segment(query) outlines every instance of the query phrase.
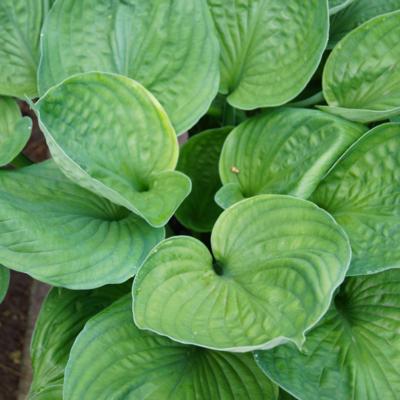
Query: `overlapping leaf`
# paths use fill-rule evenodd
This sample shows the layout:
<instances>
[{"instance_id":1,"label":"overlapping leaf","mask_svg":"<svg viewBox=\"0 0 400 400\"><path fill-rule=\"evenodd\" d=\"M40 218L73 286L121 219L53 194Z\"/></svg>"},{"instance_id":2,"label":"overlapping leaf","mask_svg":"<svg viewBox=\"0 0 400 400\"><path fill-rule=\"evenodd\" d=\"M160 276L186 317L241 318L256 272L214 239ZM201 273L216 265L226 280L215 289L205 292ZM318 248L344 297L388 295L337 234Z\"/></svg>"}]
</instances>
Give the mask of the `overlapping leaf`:
<instances>
[{"instance_id":1,"label":"overlapping leaf","mask_svg":"<svg viewBox=\"0 0 400 400\"><path fill-rule=\"evenodd\" d=\"M177 169L188 175L192 182L192 192L185 200L177 211L176 216L181 223L193 231L207 232L211 231L214 223L222 210L214 201L215 194L221 186L218 170L218 163L223 144L228 134L232 128L231 127L209 130L196 135L189 140L182 148L181 150Z\"/></svg>"},{"instance_id":2,"label":"overlapping leaf","mask_svg":"<svg viewBox=\"0 0 400 400\"><path fill-rule=\"evenodd\" d=\"M36 323L31 345L31 356L33 372L33 379L30 390L29 399L34 400L62 400L64 372L68 359L70 350L76 337L83 328L87 320L129 291L130 284L108 286L90 291L72 291L65 289L52 289L42 306L39 316Z\"/></svg>"},{"instance_id":3,"label":"overlapping leaf","mask_svg":"<svg viewBox=\"0 0 400 400\"><path fill-rule=\"evenodd\" d=\"M349 7L349 6L357 0L329 0L329 11L330 15L333 15Z\"/></svg>"},{"instance_id":4,"label":"overlapping leaf","mask_svg":"<svg viewBox=\"0 0 400 400\"><path fill-rule=\"evenodd\" d=\"M9 285L10 277L10 275L9 270L1 265L0 266L0 303L3 301L7 293Z\"/></svg>"},{"instance_id":5,"label":"overlapping leaf","mask_svg":"<svg viewBox=\"0 0 400 400\"><path fill-rule=\"evenodd\" d=\"M400 113L400 43L398 39L400 35L400 10L371 19L350 33L334 48L325 65L323 76L323 92L329 107L320 107L325 111L333 113L354 121L365 122L383 120Z\"/></svg>"},{"instance_id":6,"label":"overlapping leaf","mask_svg":"<svg viewBox=\"0 0 400 400\"><path fill-rule=\"evenodd\" d=\"M400 270L389 270L376 275L348 278L345 282L326 316L308 335L302 353L292 345L288 344L269 351L256 353L256 359L267 375L301 400L317 400L350 399L359 400L374 399L397 400L400 392L400 377L398 367L400 363L400 330L399 326L400 314Z\"/></svg>"},{"instance_id":7,"label":"overlapping leaf","mask_svg":"<svg viewBox=\"0 0 400 400\"><path fill-rule=\"evenodd\" d=\"M207 0L214 19L221 47L221 83L220 92L228 95L228 102L235 107L243 109L252 109L260 107L281 105L298 95L308 82L318 66L327 42L329 21L327 0L310 0L306 2L299 0L276 1L254 0Z\"/></svg>"},{"instance_id":8,"label":"overlapping leaf","mask_svg":"<svg viewBox=\"0 0 400 400\"><path fill-rule=\"evenodd\" d=\"M64 396L65 400L83 399L87 400L130 399L188 399L240 400L245 398L257 400L275 400L278 396L278 389L270 382L256 365L250 353L239 355L222 352L217 352L176 343L167 338L139 330L132 321L131 306L131 298L128 296L118 301L89 321L77 339L73 346L66 370Z\"/></svg>"},{"instance_id":9,"label":"overlapping leaf","mask_svg":"<svg viewBox=\"0 0 400 400\"><path fill-rule=\"evenodd\" d=\"M400 0L353 0L349 6L331 18L329 46L332 47L343 37L352 30L361 24L379 15L400 9Z\"/></svg>"},{"instance_id":10,"label":"overlapping leaf","mask_svg":"<svg viewBox=\"0 0 400 400\"><path fill-rule=\"evenodd\" d=\"M39 61L39 46L40 32L44 18L49 8L50 4L50 0L1 0L0 6L0 95L13 96L21 98L27 96L32 98L37 96L36 72Z\"/></svg>"},{"instance_id":11,"label":"overlapping leaf","mask_svg":"<svg viewBox=\"0 0 400 400\"><path fill-rule=\"evenodd\" d=\"M204 244L194 238L182 236L168 239L160 243L151 253L137 273L133 287L135 321L138 327L151 330L179 341L215 349L241 352L259 348L269 348L291 340L301 347L304 337L304 332L316 323L327 310L333 291L343 281L350 259L350 247L346 235L328 214L308 201L280 195L261 195L240 202L223 212L215 224L211 238L212 256Z\"/></svg>"},{"instance_id":12,"label":"overlapping leaf","mask_svg":"<svg viewBox=\"0 0 400 400\"><path fill-rule=\"evenodd\" d=\"M126 77L102 73L88 73L75 76L48 91L34 107L38 115L53 157L65 174L78 184L115 203L123 206L147 220L153 226L164 226L190 191L190 180L182 173L174 171L177 162L179 149L177 139L167 115L155 98L140 84Z\"/></svg>"},{"instance_id":13,"label":"overlapping leaf","mask_svg":"<svg viewBox=\"0 0 400 400\"><path fill-rule=\"evenodd\" d=\"M251 118L234 129L228 137L224 145L220 160L219 170L221 179L224 185L217 194L216 199L218 203L225 208L244 198L263 193L289 194L300 197L306 198L313 192L320 181L344 151L366 131L364 127L341 119L316 110L294 109L282 109Z\"/></svg>"},{"instance_id":14,"label":"overlapping leaf","mask_svg":"<svg viewBox=\"0 0 400 400\"><path fill-rule=\"evenodd\" d=\"M218 44L214 34L212 23L205 1L191 0L79 0L59 0L54 6L45 25L42 46L43 55L39 71L39 85L41 94L55 84L74 74L92 71L112 72L128 76L140 82L156 96L168 113L177 133L182 133L195 124L206 111L217 92L219 82L218 59Z\"/></svg>"},{"instance_id":15,"label":"overlapping leaf","mask_svg":"<svg viewBox=\"0 0 400 400\"><path fill-rule=\"evenodd\" d=\"M22 117L18 105L14 100L10 98L0 96L0 166L4 166L13 160L22 150L28 141L30 136L31 128L32 124L30 118L26 117Z\"/></svg>"},{"instance_id":16,"label":"overlapping leaf","mask_svg":"<svg viewBox=\"0 0 400 400\"><path fill-rule=\"evenodd\" d=\"M0 171L0 263L10 268L27 273L37 279L54 285L77 289L84 289L98 287L108 283L121 283L134 275L138 266L148 254L149 250L164 237L163 229L152 228L140 218L121 207L116 206L105 199L99 197L69 181L58 169L52 161L14 171Z\"/></svg>"},{"instance_id":17,"label":"overlapping leaf","mask_svg":"<svg viewBox=\"0 0 400 400\"><path fill-rule=\"evenodd\" d=\"M347 233L350 239L353 255L349 271L349 275L360 275L372 273L395 267L400 267L400 249L398 245L400 238L399 226L400 222L400 124L390 123L381 125L371 130L352 146L341 160L319 186L312 196L311 200L330 212Z\"/></svg>"}]
</instances>

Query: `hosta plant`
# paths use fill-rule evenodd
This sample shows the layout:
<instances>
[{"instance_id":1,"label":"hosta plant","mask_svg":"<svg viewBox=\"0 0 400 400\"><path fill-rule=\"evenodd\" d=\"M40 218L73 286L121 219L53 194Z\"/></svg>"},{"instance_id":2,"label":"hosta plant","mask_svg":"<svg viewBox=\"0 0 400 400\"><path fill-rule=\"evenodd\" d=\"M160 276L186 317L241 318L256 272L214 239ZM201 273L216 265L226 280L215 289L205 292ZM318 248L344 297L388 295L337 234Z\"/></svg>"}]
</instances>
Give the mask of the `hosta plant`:
<instances>
[{"instance_id":1,"label":"hosta plant","mask_svg":"<svg viewBox=\"0 0 400 400\"><path fill-rule=\"evenodd\" d=\"M399 400L400 389L400 2L372 0L40 0L2 0L0 7L0 302L6 296L11 270L22 272L52 286L38 317L31 346L33 376L29 400L169 400L271 400L295 398L301 400ZM51 159L32 164L26 147L32 127L44 137ZM32 119L20 113L30 105Z\"/></svg>"}]
</instances>

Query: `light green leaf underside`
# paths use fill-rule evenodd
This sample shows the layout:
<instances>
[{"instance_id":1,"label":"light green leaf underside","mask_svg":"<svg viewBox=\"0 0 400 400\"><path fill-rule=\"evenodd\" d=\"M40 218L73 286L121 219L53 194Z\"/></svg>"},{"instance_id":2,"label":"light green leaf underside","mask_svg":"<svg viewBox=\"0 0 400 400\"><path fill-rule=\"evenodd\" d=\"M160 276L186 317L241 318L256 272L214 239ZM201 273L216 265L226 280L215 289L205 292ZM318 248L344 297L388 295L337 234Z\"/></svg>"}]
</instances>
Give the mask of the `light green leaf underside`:
<instances>
[{"instance_id":1,"label":"light green leaf underside","mask_svg":"<svg viewBox=\"0 0 400 400\"><path fill-rule=\"evenodd\" d=\"M12 98L2 97L0 95L0 166L4 166L11 162L22 150L24 148L30 137L32 124L30 118L26 117L22 117L18 105Z\"/></svg>"},{"instance_id":2,"label":"light green leaf underside","mask_svg":"<svg viewBox=\"0 0 400 400\"><path fill-rule=\"evenodd\" d=\"M400 0L353 0L351 5L331 18L329 46L332 47L348 33L363 23L379 15L400 9Z\"/></svg>"},{"instance_id":3,"label":"light green leaf underside","mask_svg":"<svg viewBox=\"0 0 400 400\"><path fill-rule=\"evenodd\" d=\"M358 0L329 0L329 14L332 15L333 15L344 9L348 8L353 2Z\"/></svg>"},{"instance_id":4,"label":"light green leaf underside","mask_svg":"<svg viewBox=\"0 0 400 400\"><path fill-rule=\"evenodd\" d=\"M327 60L323 73L323 92L328 105L333 108L331 112L359 121L373 121L391 116L395 113L400 111L400 43L398 39L400 35L400 11L383 15L368 21L347 35L334 49Z\"/></svg>"},{"instance_id":5,"label":"light green leaf underside","mask_svg":"<svg viewBox=\"0 0 400 400\"><path fill-rule=\"evenodd\" d=\"M149 250L164 237L164 230L152 228L137 216L81 188L70 181L61 173L52 161L13 171L0 171L0 262L7 267L26 273L39 280L53 285L77 289L85 289L97 287L110 283L122 283L134 275L138 266L148 254Z\"/></svg>"},{"instance_id":6,"label":"light green leaf underside","mask_svg":"<svg viewBox=\"0 0 400 400\"><path fill-rule=\"evenodd\" d=\"M73 346L66 370L64 400L84 399L89 400L140 400L144 399L155 400L193 400L197 399L234 400L250 399L259 400L276 400L278 396L277 387L270 382L256 365L250 354L234 354L212 351L191 346L182 345L171 340L136 328L132 320L131 305L131 297L128 296L115 303L88 322Z\"/></svg>"},{"instance_id":7,"label":"light green leaf underside","mask_svg":"<svg viewBox=\"0 0 400 400\"><path fill-rule=\"evenodd\" d=\"M399 326L400 316L400 270L390 270L376 275L348 278L345 282L326 316L307 336L303 352L299 352L293 345L285 345L267 352L256 352L256 359L267 375L301 400L327 400L338 399L373 400L378 399L397 400L400 392L400 377L398 367L400 363L400 330Z\"/></svg>"},{"instance_id":8,"label":"light green leaf underside","mask_svg":"<svg viewBox=\"0 0 400 400\"><path fill-rule=\"evenodd\" d=\"M218 163L223 144L228 134L233 129L230 127L210 130L197 134L188 141L181 149L177 169L188 175L192 182L192 192L185 200L177 211L176 216L183 225L192 230L202 232L210 232L217 218L223 210L214 202L214 195L221 186L218 170Z\"/></svg>"},{"instance_id":9,"label":"light green leaf underside","mask_svg":"<svg viewBox=\"0 0 400 400\"><path fill-rule=\"evenodd\" d=\"M74 74L92 71L100 71L117 73L137 80L153 93L165 108L177 132L181 133L192 127L207 110L218 90L219 81L218 58L219 53L217 40L214 34L212 23L205 1L191 0L79 0L64 0L56 2L45 25L42 46L43 54L39 70L39 85L41 95L52 86Z\"/></svg>"},{"instance_id":10,"label":"light green leaf underside","mask_svg":"<svg viewBox=\"0 0 400 400\"><path fill-rule=\"evenodd\" d=\"M155 98L140 84L124 76L102 73L87 73L72 77L47 92L35 106L42 127L48 144L55 161L67 176L81 186L115 203L123 206L142 217L154 226L164 226L190 191L190 180L180 172L173 171L177 162L179 149L177 139L167 115Z\"/></svg>"},{"instance_id":11,"label":"light green leaf underside","mask_svg":"<svg viewBox=\"0 0 400 400\"><path fill-rule=\"evenodd\" d=\"M189 343L215 349L240 352L272 347L291 340L301 347L304 332L316 323L326 311L330 302L332 293L344 278L350 259L350 248L347 238L342 230L327 213L307 201L280 195L260 195L235 204L221 214L214 227L211 239L213 256L201 242L193 238L182 236L168 239L160 243L151 253L138 272L133 285L134 315L138 327L151 330L183 343Z\"/></svg>"},{"instance_id":12,"label":"light green leaf underside","mask_svg":"<svg viewBox=\"0 0 400 400\"><path fill-rule=\"evenodd\" d=\"M216 200L222 207L226 208L241 199L264 193L288 194L299 197L306 198L313 192L320 181L344 151L366 131L365 127L341 119L316 110L296 109L281 109L266 114L251 118L234 129L230 134L225 142L220 159L219 170L224 187L218 192Z\"/></svg>"},{"instance_id":13,"label":"light green leaf underside","mask_svg":"<svg viewBox=\"0 0 400 400\"><path fill-rule=\"evenodd\" d=\"M90 291L72 291L65 289L52 289L42 306L39 316L36 323L31 345L31 356L33 372L33 379L30 390L29 400L62 400L64 372L68 359L70 350L76 337L83 328L87 320L115 301L123 295L128 293L130 288L130 282L123 285L106 286L102 288Z\"/></svg>"},{"instance_id":14,"label":"light green leaf underside","mask_svg":"<svg viewBox=\"0 0 400 400\"><path fill-rule=\"evenodd\" d=\"M10 274L9 270L1 265L0 266L0 303L3 301L7 293L9 285L10 278Z\"/></svg>"},{"instance_id":15,"label":"light green leaf underside","mask_svg":"<svg viewBox=\"0 0 400 400\"><path fill-rule=\"evenodd\" d=\"M237 108L244 109L281 105L289 101L302 91L317 68L327 43L329 24L327 0L310 0L306 2L299 0L273 1L268 0L207 0L213 17L221 47L220 67L221 71L221 93L228 94L228 102Z\"/></svg>"},{"instance_id":16,"label":"light green leaf underside","mask_svg":"<svg viewBox=\"0 0 400 400\"><path fill-rule=\"evenodd\" d=\"M32 98L37 96L36 73L39 60L39 43L41 26L49 7L48 0L1 0L0 7L0 95L13 96L20 98L27 96Z\"/></svg>"},{"instance_id":17,"label":"light green leaf underside","mask_svg":"<svg viewBox=\"0 0 400 400\"><path fill-rule=\"evenodd\" d=\"M345 230L349 236L353 252L352 260L348 275L362 275L376 272L386 269L400 266L400 249L398 245L400 238L399 226L400 222L400 124L391 123L382 125L371 130L354 145L320 185L312 196L311 200L332 214L336 220Z\"/></svg>"}]
</instances>

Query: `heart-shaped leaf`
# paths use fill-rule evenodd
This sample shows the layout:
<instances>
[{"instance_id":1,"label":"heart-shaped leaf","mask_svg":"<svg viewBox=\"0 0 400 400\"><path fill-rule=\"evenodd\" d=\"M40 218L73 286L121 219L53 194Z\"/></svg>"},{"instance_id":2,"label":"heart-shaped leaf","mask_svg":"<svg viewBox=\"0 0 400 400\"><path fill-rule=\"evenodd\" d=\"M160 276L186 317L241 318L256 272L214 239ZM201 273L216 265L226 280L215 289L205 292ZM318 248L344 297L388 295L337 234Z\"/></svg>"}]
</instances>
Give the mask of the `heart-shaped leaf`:
<instances>
[{"instance_id":1,"label":"heart-shaped leaf","mask_svg":"<svg viewBox=\"0 0 400 400\"><path fill-rule=\"evenodd\" d=\"M265 193L289 194L299 197L306 198L313 192L320 181L345 150L366 131L364 127L316 110L294 109L279 109L250 119L240 125L232 131L225 142L220 160L219 171L224 187L217 193L216 200L224 209L243 198Z\"/></svg>"},{"instance_id":2,"label":"heart-shaped leaf","mask_svg":"<svg viewBox=\"0 0 400 400\"><path fill-rule=\"evenodd\" d=\"M400 0L353 0L347 8L341 11L331 18L330 29L329 47L333 47L338 42L348 33L363 23L379 15L400 9Z\"/></svg>"},{"instance_id":3,"label":"heart-shaped leaf","mask_svg":"<svg viewBox=\"0 0 400 400\"><path fill-rule=\"evenodd\" d=\"M326 62L323 74L323 92L329 107L320 107L325 111L333 113L355 121L366 122L383 120L400 112L400 10L371 19L347 35L334 49Z\"/></svg>"},{"instance_id":4,"label":"heart-shaped leaf","mask_svg":"<svg viewBox=\"0 0 400 400\"><path fill-rule=\"evenodd\" d=\"M13 171L0 171L0 263L8 267L28 274L37 279L55 286L61 286L76 289L86 289L102 286L106 284L123 282L133 276L151 248L164 238L164 230L151 227L141 219L127 210L91 193L68 180L51 161Z\"/></svg>"},{"instance_id":5,"label":"heart-shaped leaf","mask_svg":"<svg viewBox=\"0 0 400 400\"><path fill-rule=\"evenodd\" d=\"M390 270L376 275L348 278L342 286L329 311L320 323L309 333L302 352L300 352L291 343L269 351L262 351L255 353L258 363L268 376L300 400L317 400L350 399L359 400L374 399L397 400L400 392L400 377L399 373L400 357L400 330L399 326L400 316L400 270Z\"/></svg>"},{"instance_id":6,"label":"heart-shaped leaf","mask_svg":"<svg viewBox=\"0 0 400 400\"><path fill-rule=\"evenodd\" d=\"M0 95L11 96L22 98L26 96L33 98L37 96L36 72L39 61L39 42L42 23L50 5L49 0L0 0Z\"/></svg>"},{"instance_id":7,"label":"heart-shaped leaf","mask_svg":"<svg viewBox=\"0 0 400 400\"><path fill-rule=\"evenodd\" d=\"M329 14L332 15L333 15L349 7L349 6L357 0L329 0Z\"/></svg>"},{"instance_id":8,"label":"heart-shaped leaf","mask_svg":"<svg viewBox=\"0 0 400 400\"><path fill-rule=\"evenodd\" d=\"M197 399L234 400L250 399L255 400L277 400L278 390L256 365L251 354L233 354L208 350L176 343L167 338L140 330L133 324L131 310L131 297L129 296L118 301L90 320L78 337L73 346L66 370L65 379L64 400L84 399L89 400L128 399L180 399L193 400Z\"/></svg>"},{"instance_id":9,"label":"heart-shaped leaf","mask_svg":"<svg viewBox=\"0 0 400 400\"><path fill-rule=\"evenodd\" d=\"M400 238L399 226L400 222L400 124L392 123L378 126L367 133L349 149L341 160L319 186L312 196L311 200L331 213L339 224L343 227L349 236L353 252L352 260L348 275L363 275L395 267L400 267L400 249L398 245Z\"/></svg>"},{"instance_id":10,"label":"heart-shaped leaf","mask_svg":"<svg viewBox=\"0 0 400 400\"><path fill-rule=\"evenodd\" d=\"M177 132L181 133L193 126L206 111L218 91L219 79L218 59L219 53L217 40L214 33L212 20L204 0L79 0L59 0L53 7L45 24L42 42L43 55L39 70L39 86L41 94L54 85L74 74L93 71L113 72L130 77L140 82L156 96L166 110Z\"/></svg>"},{"instance_id":11,"label":"heart-shaped leaf","mask_svg":"<svg viewBox=\"0 0 400 400\"><path fill-rule=\"evenodd\" d=\"M0 97L0 166L8 165L22 150L29 140L32 124L30 118L26 117L22 117L18 105L12 98Z\"/></svg>"},{"instance_id":12,"label":"heart-shaped leaf","mask_svg":"<svg viewBox=\"0 0 400 400\"><path fill-rule=\"evenodd\" d=\"M53 157L64 173L78 184L115 203L123 206L142 217L152 225L157 227L165 225L190 191L190 180L180 172L173 171L177 162L179 149L177 139L168 117L156 99L140 84L126 77L111 74L97 73L87 73L70 78L48 91L34 107L38 115Z\"/></svg>"},{"instance_id":13,"label":"heart-shaped leaf","mask_svg":"<svg viewBox=\"0 0 400 400\"><path fill-rule=\"evenodd\" d=\"M255 0L250 1L234 0L207 0L216 26L221 48L221 83L220 92L228 95L228 101L232 106L242 109L252 109L260 107L281 105L296 97L304 88L317 68L328 39L329 21L327 0L310 0L306 2L299 0L273 1Z\"/></svg>"},{"instance_id":14,"label":"heart-shaped leaf","mask_svg":"<svg viewBox=\"0 0 400 400\"><path fill-rule=\"evenodd\" d=\"M36 400L62 400L64 372L68 359L70 350L76 337L83 328L87 320L128 292L130 288L130 284L108 286L90 291L72 291L65 289L52 289L43 304L35 326L31 346L31 356L33 372L33 379L30 390L29 399Z\"/></svg>"},{"instance_id":15,"label":"heart-shaped leaf","mask_svg":"<svg viewBox=\"0 0 400 400\"><path fill-rule=\"evenodd\" d=\"M10 274L9 270L1 265L0 266L0 303L3 301L7 293L9 285L10 278Z\"/></svg>"},{"instance_id":16,"label":"heart-shaped leaf","mask_svg":"<svg viewBox=\"0 0 400 400\"><path fill-rule=\"evenodd\" d=\"M301 346L304 339L304 332L316 323L327 310L334 290L343 281L350 259L350 248L347 237L331 216L308 201L280 195L261 195L240 202L224 211L215 224L211 238L212 255L202 242L190 237L175 237L161 242L150 254L138 272L133 285L134 315L137 326L168 336L180 342L194 344L215 349L241 352L261 348L270 348L290 340Z\"/></svg>"},{"instance_id":17,"label":"heart-shaped leaf","mask_svg":"<svg viewBox=\"0 0 400 400\"><path fill-rule=\"evenodd\" d=\"M192 230L202 232L210 232L217 218L222 210L214 201L215 194L221 186L218 170L218 163L223 144L232 127L226 127L224 128L210 130L197 134L193 137L183 146L181 150L177 169L189 176L192 182L192 192L185 200L177 211L176 216L183 225Z\"/></svg>"}]
</instances>

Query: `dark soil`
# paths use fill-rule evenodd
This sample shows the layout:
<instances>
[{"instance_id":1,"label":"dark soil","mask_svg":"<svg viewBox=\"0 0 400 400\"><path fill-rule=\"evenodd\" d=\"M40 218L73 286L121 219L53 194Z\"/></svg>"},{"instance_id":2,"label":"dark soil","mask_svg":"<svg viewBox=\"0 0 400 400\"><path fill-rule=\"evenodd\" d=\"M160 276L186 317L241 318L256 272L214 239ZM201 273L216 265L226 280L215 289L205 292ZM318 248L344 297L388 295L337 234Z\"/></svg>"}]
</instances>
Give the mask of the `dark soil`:
<instances>
[{"instance_id":1,"label":"dark soil","mask_svg":"<svg viewBox=\"0 0 400 400\"><path fill-rule=\"evenodd\" d=\"M26 275L12 271L9 290L4 301L0 306L0 400L16 400L18 395L18 389L21 372L25 336L28 320L28 314L30 295L30 290L32 283L32 279Z\"/></svg>"}]
</instances>

